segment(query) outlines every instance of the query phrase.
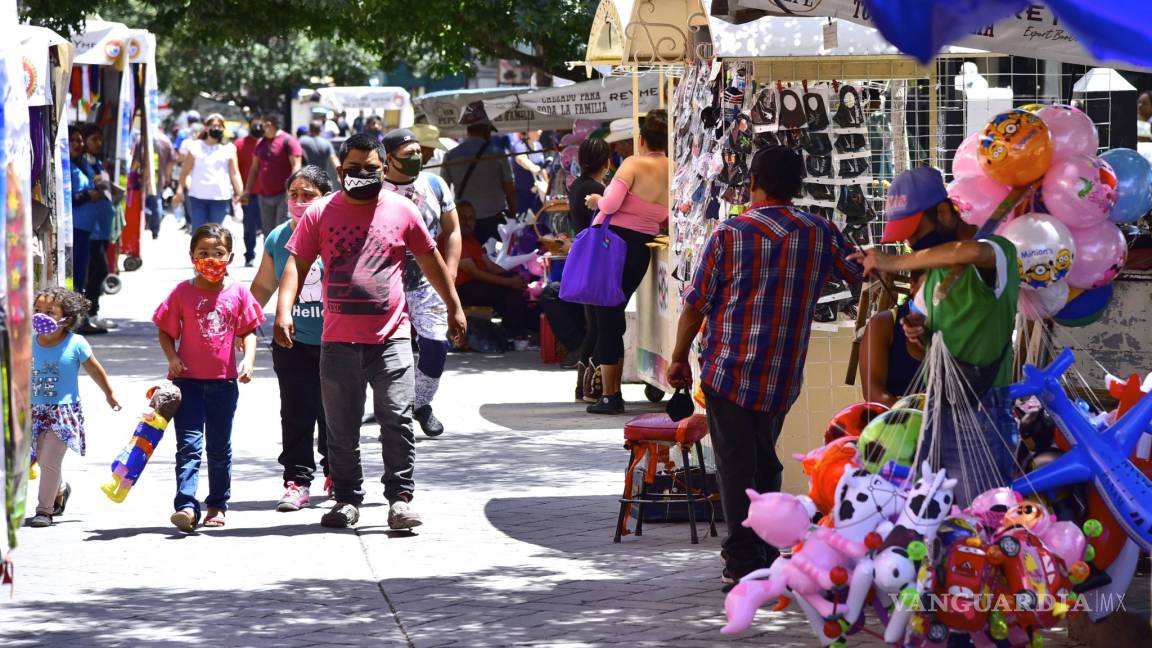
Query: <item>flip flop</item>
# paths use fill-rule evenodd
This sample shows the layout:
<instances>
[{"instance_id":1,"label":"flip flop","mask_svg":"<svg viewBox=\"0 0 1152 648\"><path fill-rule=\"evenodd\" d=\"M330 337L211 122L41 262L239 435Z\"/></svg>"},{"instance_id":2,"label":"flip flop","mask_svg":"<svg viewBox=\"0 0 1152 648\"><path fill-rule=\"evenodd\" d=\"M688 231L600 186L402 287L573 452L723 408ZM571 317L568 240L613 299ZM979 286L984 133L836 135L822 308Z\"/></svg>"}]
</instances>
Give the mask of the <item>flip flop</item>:
<instances>
[{"instance_id":1,"label":"flip flop","mask_svg":"<svg viewBox=\"0 0 1152 648\"><path fill-rule=\"evenodd\" d=\"M209 508L203 526L206 528L217 528L224 527L226 523L224 511Z\"/></svg>"},{"instance_id":2,"label":"flip flop","mask_svg":"<svg viewBox=\"0 0 1152 648\"><path fill-rule=\"evenodd\" d=\"M191 533L195 531L197 521L197 517L191 509L179 509L170 516L170 522L180 530L185 533Z\"/></svg>"}]
</instances>

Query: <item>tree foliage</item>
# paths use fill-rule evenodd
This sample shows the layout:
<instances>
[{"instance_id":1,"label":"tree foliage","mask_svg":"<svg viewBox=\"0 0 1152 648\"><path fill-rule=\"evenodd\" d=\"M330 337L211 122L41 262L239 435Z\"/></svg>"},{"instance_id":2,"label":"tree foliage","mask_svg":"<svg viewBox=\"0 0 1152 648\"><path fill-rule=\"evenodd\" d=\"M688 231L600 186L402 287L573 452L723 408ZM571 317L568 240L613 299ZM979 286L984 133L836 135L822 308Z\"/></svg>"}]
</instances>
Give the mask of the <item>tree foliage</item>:
<instances>
[{"instance_id":1,"label":"tree foliage","mask_svg":"<svg viewBox=\"0 0 1152 648\"><path fill-rule=\"evenodd\" d=\"M141 0L25 0L20 7L23 19L67 34L79 28L86 16L93 15L149 30L157 35L160 84L178 103L186 103L203 91L224 99L278 100L291 86L308 85L310 77L330 77L338 84L363 84L374 69L388 70L403 62L429 77L471 72L477 60L515 59L564 76L564 62L581 58L595 8L596 0L262 0L258 2L183 0L148 2Z\"/></svg>"}]
</instances>

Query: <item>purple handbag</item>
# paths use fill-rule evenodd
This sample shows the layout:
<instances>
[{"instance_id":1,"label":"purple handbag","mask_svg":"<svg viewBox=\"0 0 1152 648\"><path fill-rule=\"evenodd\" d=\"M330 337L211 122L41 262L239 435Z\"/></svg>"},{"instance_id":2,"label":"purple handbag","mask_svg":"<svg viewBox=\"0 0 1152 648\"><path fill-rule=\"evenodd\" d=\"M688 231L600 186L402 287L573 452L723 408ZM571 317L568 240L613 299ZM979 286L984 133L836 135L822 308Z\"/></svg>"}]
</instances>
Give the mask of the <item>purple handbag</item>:
<instances>
[{"instance_id":1,"label":"purple handbag","mask_svg":"<svg viewBox=\"0 0 1152 648\"><path fill-rule=\"evenodd\" d=\"M608 215L601 225L589 227L578 234L569 251L561 281L560 298L564 301L595 306L617 306L625 301L622 281L626 252L626 245L623 239L608 229L612 216Z\"/></svg>"}]
</instances>

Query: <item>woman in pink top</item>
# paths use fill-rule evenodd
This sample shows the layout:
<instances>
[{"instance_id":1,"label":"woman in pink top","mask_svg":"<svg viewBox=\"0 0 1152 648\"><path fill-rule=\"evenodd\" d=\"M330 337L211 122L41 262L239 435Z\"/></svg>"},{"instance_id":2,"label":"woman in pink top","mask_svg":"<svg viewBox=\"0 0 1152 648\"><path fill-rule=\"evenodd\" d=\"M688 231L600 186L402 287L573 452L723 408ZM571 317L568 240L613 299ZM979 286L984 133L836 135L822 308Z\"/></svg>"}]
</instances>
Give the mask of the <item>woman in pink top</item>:
<instances>
[{"instance_id":1,"label":"woman in pink top","mask_svg":"<svg viewBox=\"0 0 1152 648\"><path fill-rule=\"evenodd\" d=\"M586 198L586 206L600 210L592 225L601 225L607 215L613 216L609 228L626 242L627 250L622 279L625 301L615 306L593 308L597 324L597 337L593 360L602 376L603 396L586 410L595 414L622 414L625 410L621 390L621 379L624 353L625 311L628 301L641 282L651 262L651 252L648 245L668 221L668 204L667 113L661 109L649 113L642 121L638 154L626 159L616 173L603 195L591 195Z\"/></svg>"},{"instance_id":2,"label":"woman in pink top","mask_svg":"<svg viewBox=\"0 0 1152 648\"><path fill-rule=\"evenodd\" d=\"M263 319L262 309L245 285L225 280L227 269L233 258L231 233L218 224L206 224L193 231L189 253L197 276L178 284L154 313L153 320L159 330L159 342L169 364L169 377L181 391L182 400L174 419L177 438L176 465L177 490L171 522L183 532L192 532L200 518L200 505L197 499L198 474L206 441L209 487L204 527L222 527L230 493L231 469L231 431L238 396L237 381L247 384L251 379L256 351L255 331ZM243 359L238 368L234 358L237 338L242 339Z\"/></svg>"}]
</instances>

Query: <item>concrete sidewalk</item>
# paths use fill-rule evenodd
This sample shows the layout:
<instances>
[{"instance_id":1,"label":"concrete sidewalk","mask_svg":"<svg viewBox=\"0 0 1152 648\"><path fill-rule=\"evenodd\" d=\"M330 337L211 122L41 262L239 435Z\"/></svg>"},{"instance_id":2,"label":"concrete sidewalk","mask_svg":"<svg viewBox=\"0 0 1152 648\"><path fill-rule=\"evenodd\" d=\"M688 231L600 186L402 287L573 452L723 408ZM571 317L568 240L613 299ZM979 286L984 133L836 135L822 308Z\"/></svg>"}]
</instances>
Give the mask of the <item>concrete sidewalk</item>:
<instances>
[{"instance_id":1,"label":"concrete sidewalk","mask_svg":"<svg viewBox=\"0 0 1152 648\"><path fill-rule=\"evenodd\" d=\"M535 353L512 353L500 358L453 354L436 405L448 431L438 439L419 438L415 506L426 522L413 533L390 532L379 477L383 471L374 427L361 431L369 494L357 529L333 532L318 525L325 501L315 496L312 508L294 513L274 512L280 493L278 393L268 354L262 350L254 383L242 387L234 435L233 497L227 527L181 536L168 523L174 489L174 442L165 438L141 480L122 505L109 502L97 487L108 479L108 465L130 436L147 388L166 368L148 317L175 282L190 277L186 240L168 224L160 241L145 241L144 269L124 275L124 293L107 299L105 316L122 322L116 333L89 339L108 370L125 411L109 412L92 380L81 378L89 422L88 457L68 456L64 472L75 491L67 512L53 528L21 530L15 598L0 597L0 633L4 646L286 646L652 646L703 647L726 643L754 646L818 646L796 608L780 613L762 612L753 631L738 637L724 637L718 541L701 525L701 544L689 545L686 525L646 524L644 536L611 543L626 456L620 430L628 417L590 417L571 398L571 374L541 365ZM632 412L653 410L636 386L627 387ZM850 644L881 645L863 632ZM247 282L254 272L240 268L233 274ZM1070 645L1052 633L1047 645Z\"/></svg>"}]
</instances>

